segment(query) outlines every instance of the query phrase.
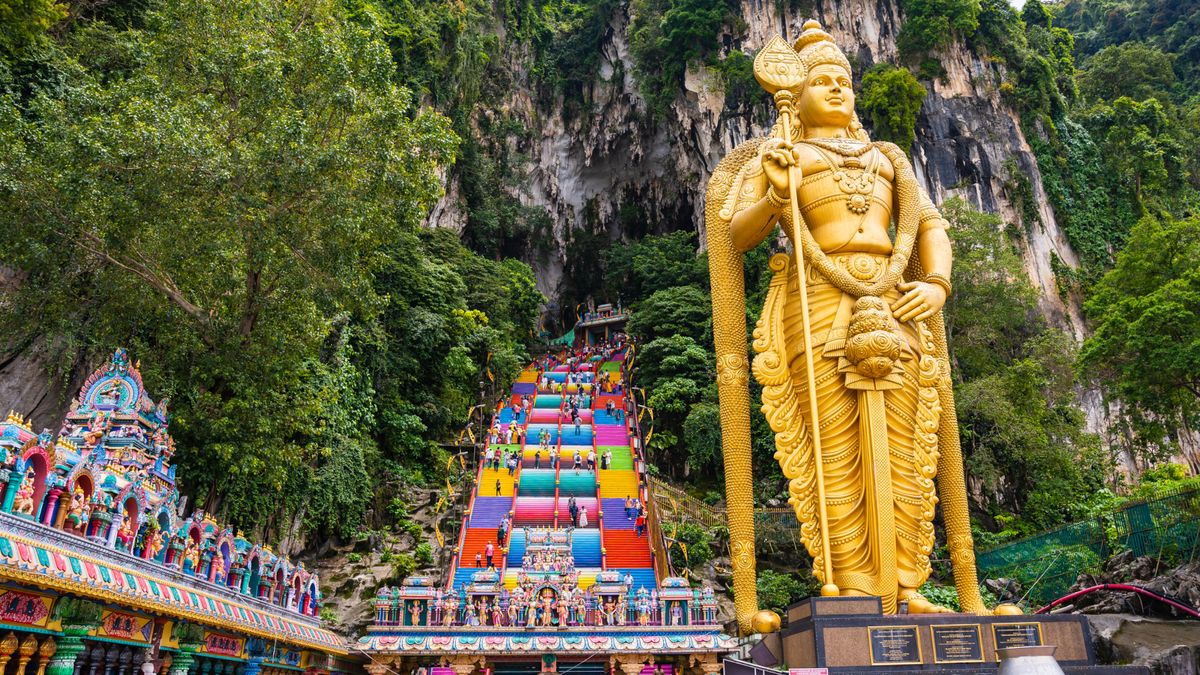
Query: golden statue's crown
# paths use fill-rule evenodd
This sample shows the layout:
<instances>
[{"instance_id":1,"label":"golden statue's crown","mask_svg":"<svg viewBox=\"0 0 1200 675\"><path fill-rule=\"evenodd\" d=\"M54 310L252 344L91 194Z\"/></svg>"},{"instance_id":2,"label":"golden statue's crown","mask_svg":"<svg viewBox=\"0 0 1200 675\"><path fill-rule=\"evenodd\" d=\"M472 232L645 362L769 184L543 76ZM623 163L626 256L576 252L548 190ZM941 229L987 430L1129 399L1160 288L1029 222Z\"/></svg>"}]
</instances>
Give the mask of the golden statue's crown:
<instances>
[{"instance_id":1,"label":"golden statue's crown","mask_svg":"<svg viewBox=\"0 0 1200 675\"><path fill-rule=\"evenodd\" d=\"M845 69L848 75L852 75L852 69L846 56L836 44L830 34L823 30L819 21L811 19L804 23L802 33L794 43L793 47L808 71L820 65L836 65Z\"/></svg>"}]
</instances>

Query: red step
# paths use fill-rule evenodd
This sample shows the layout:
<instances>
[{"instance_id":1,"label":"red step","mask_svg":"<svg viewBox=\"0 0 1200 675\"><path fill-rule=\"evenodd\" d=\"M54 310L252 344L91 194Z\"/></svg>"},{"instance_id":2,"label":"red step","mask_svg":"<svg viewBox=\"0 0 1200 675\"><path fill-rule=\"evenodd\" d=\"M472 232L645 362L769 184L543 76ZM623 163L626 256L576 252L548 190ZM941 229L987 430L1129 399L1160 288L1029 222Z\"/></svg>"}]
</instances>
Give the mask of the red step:
<instances>
[{"instance_id":1,"label":"red step","mask_svg":"<svg viewBox=\"0 0 1200 675\"><path fill-rule=\"evenodd\" d=\"M459 567L473 567L475 563L475 553L483 553L488 542L492 543L495 549L493 556L493 563L497 564L501 556L500 546L496 544L496 528L468 528L464 538L459 560ZM483 561L486 566L486 554Z\"/></svg>"},{"instance_id":2,"label":"red step","mask_svg":"<svg viewBox=\"0 0 1200 675\"><path fill-rule=\"evenodd\" d=\"M605 529L603 537L603 544L606 554L606 568L648 568L652 566L652 560L648 536L638 537L634 530L609 530Z\"/></svg>"}]
</instances>

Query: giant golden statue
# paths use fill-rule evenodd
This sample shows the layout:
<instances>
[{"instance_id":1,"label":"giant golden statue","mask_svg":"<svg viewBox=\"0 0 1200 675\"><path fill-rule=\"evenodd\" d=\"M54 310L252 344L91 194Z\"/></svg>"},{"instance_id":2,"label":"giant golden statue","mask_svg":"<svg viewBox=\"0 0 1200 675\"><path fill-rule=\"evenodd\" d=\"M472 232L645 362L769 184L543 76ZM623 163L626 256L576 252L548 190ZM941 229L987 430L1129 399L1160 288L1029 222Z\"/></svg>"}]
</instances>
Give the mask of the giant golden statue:
<instances>
[{"instance_id":1,"label":"giant golden statue","mask_svg":"<svg viewBox=\"0 0 1200 675\"><path fill-rule=\"evenodd\" d=\"M811 20L793 47L778 37L760 51L755 64L756 77L774 97L781 116L770 137L743 142L718 164L707 189L706 217L736 606L741 630L749 631L756 607L750 459L748 374L742 254L762 242L779 224L792 241L793 255L776 254L769 263L774 275L754 337L753 374L763 387L762 408L776 436L776 457L789 481L789 492L824 595L874 595L882 598L885 612L896 612L899 601L907 601L909 612L945 611L916 594L930 573L936 504L942 503L959 598L965 612L986 612L978 590L941 307L950 293L951 249L945 222L917 182L911 163L894 143L871 142L854 113L851 65L829 35Z\"/></svg>"}]
</instances>

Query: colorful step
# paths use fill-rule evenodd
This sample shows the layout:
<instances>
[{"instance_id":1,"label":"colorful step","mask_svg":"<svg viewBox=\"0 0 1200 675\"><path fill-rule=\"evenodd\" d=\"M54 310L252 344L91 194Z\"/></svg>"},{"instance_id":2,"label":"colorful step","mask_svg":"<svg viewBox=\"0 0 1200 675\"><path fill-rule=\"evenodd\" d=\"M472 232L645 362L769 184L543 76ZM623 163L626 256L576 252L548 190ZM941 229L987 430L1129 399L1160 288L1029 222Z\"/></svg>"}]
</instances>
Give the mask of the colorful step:
<instances>
[{"instance_id":1,"label":"colorful step","mask_svg":"<svg viewBox=\"0 0 1200 675\"><path fill-rule=\"evenodd\" d=\"M635 514L627 513L624 506L625 502L623 498L601 498L601 509L604 515L604 527L606 532L610 530L635 530Z\"/></svg>"},{"instance_id":2,"label":"colorful step","mask_svg":"<svg viewBox=\"0 0 1200 675\"><path fill-rule=\"evenodd\" d=\"M598 479L601 498L618 498L622 500L626 497L633 497L638 495L638 481L636 475L631 470L611 469L607 470L600 470Z\"/></svg>"},{"instance_id":3,"label":"colorful step","mask_svg":"<svg viewBox=\"0 0 1200 675\"><path fill-rule=\"evenodd\" d=\"M540 469L523 469L520 476L518 506L525 497L554 497L556 485L556 471L548 468ZM548 456L542 462L548 463Z\"/></svg>"},{"instance_id":4,"label":"colorful step","mask_svg":"<svg viewBox=\"0 0 1200 675\"><path fill-rule=\"evenodd\" d=\"M625 568L652 567L652 561L647 534L639 538L634 531L628 530L605 528L603 538L603 542L607 557L606 562L608 568Z\"/></svg>"},{"instance_id":5,"label":"colorful step","mask_svg":"<svg viewBox=\"0 0 1200 675\"><path fill-rule=\"evenodd\" d=\"M633 582L632 586L635 591L642 588L649 590L653 590L657 587L657 583L654 570L651 568L627 568L619 570L623 578L627 574L633 577ZM613 569L611 565L607 569Z\"/></svg>"},{"instance_id":6,"label":"colorful step","mask_svg":"<svg viewBox=\"0 0 1200 675\"><path fill-rule=\"evenodd\" d=\"M577 475L572 471L565 471L561 473L559 484L559 491L560 497L595 497L598 480L594 472L583 471Z\"/></svg>"},{"instance_id":7,"label":"colorful step","mask_svg":"<svg viewBox=\"0 0 1200 675\"><path fill-rule=\"evenodd\" d=\"M627 445L629 441L629 433L624 425L610 425L598 424L595 426L596 438L596 444L604 446L623 445Z\"/></svg>"},{"instance_id":8,"label":"colorful step","mask_svg":"<svg viewBox=\"0 0 1200 675\"><path fill-rule=\"evenodd\" d=\"M572 554L576 567L599 567L601 563L601 538L598 530L590 529L575 529L572 534Z\"/></svg>"},{"instance_id":9,"label":"colorful step","mask_svg":"<svg viewBox=\"0 0 1200 675\"><path fill-rule=\"evenodd\" d=\"M471 515L467 526L472 529L481 528L490 528L494 530L499 527L501 520L512 508L512 497L489 497L477 496L473 502Z\"/></svg>"},{"instance_id":10,"label":"colorful step","mask_svg":"<svg viewBox=\"0 0 1200 675\"><path fill-rule=\"evenodd\" d=\"M623 470L632 471L634 467L631 451L628 446L601 446L597 448L597 453L601 455L611 451L612 457L609 467L610 470Z\"/></svg>"},{"instance_id":11,"label":"colorful step","mask_svg":"<svg viewBox=\"0 0 1200 675\"><path fill-rule=\"evenodd\" d=\"M494 546L494 557L493 562L498 565L500 561L500 548L496 543L496 528L468 528L464 537L459 562L459 567L475 567L475 555L484 553L486 547L489 542Z\"/></svg>"},{"instance_id":12,"label":"colorful step","mask_svg":"<svg viewBox=\"0 0 1200 675\"><path fill-rule=\"evenodd\" d=\"M529 497L521 496L517 501L517 506L514 518L514 525L547 526L553 525L555 501L553 497Z\"/></svg>"},{"instance_id":13,"label":"colorful step","mask_svg":"<svg viewBox=\"0 0 1200 675\"><path fill-rule=\"evenodd\" d=\"M477 492L479 496L507 498L510 502L513 495L514 476L510 476L507 469L503 468L497 470L488 468L482 471Z\"/></svg>"}]
</instances>

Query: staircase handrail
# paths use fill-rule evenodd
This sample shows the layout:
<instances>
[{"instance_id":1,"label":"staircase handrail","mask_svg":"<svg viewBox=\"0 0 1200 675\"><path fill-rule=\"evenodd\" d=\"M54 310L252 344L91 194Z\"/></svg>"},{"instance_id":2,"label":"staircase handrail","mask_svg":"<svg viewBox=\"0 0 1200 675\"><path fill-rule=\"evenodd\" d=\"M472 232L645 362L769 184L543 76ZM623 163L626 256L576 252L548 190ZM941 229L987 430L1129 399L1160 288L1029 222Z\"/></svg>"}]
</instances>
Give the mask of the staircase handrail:
<instances>
[{"instance_id":1,"label":"staircase handrail","mask_svg":"<svg viewBox=\"0 0 1200 675\"><path fill-rule=\"evenodd\" d=\"M660 580L670 576L673 567L668 546L663 535L647 469L648 463L644 460L645 446L635 402L635 413L626 415L626 426L638 440L636 455L631 446L631 456L634 462L634 468L646 513L647 536L649 537L654 566ZM632 389L628 387L622 387L622 405L625 406ZM621 362L621 380L625 382L624 362ZM637 468L639 459L641 460L641 469Z\"/></svg>"}]
</instances>

